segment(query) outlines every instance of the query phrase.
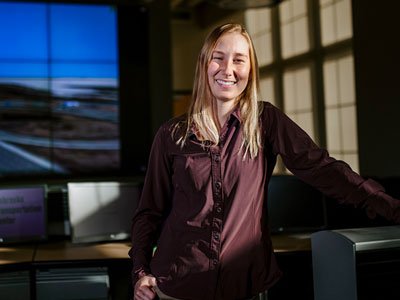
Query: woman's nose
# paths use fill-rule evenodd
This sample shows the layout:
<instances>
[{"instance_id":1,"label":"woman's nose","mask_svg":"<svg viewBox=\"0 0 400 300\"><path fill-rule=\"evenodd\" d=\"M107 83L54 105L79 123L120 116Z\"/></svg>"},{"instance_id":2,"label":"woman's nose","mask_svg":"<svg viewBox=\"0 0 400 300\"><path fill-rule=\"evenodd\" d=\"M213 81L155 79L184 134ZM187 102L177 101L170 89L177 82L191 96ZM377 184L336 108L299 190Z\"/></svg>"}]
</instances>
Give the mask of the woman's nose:
<instances>
[{"instance_id":1,"label":"woman's nose","mask_svg":"<svg viewBox=\"0 0 400 300\"><path fill-rule=\"evenodd\" d=\"M223 65L223 74L227 76L228 76L228 77L233 75L233 65L231 61L227 60Z\"/></svg>"}]
</instances>

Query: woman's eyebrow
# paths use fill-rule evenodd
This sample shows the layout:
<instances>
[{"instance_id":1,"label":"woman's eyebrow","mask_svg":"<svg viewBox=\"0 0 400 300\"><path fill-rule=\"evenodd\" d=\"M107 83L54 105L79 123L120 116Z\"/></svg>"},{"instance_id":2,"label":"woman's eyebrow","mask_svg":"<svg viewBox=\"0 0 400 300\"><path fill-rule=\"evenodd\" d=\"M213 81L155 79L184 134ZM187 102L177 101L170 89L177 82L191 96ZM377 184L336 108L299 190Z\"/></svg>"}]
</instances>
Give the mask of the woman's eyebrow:
<instances>
[{"instance_id":1,"label":"woman's eyebrow","mask_svg":"<svg viewBox=\"0 0 400 300\"><path fill-rule=\"evenodd\" d=\"M249 56L243 53L235 53L235 56L243 57L247 58Z\"/></svg>"},{"instance_id":2,"label":"woman's eyebrow","mask_svg":"<svg viewBox=\"0 0 400 300\"><path fill-rule=\"evenodd\" d=\"M233 54L235 55L234 56L244 57L247 58L248 56L248 55L243 53L237 52ZM225 53L225 52L217 50L215 50L211 53L216 54L224 55Z\"/></svg>"}]
</instances>

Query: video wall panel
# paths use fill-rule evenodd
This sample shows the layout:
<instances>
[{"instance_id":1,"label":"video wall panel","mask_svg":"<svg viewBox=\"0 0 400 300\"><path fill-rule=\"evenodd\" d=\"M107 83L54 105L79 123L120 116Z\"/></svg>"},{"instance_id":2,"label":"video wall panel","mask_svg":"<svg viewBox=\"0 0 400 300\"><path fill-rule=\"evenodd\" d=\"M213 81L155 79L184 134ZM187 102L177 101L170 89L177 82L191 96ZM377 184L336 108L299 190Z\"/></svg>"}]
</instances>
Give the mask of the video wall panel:
<instances>
[{"instance_id":1,"label":"video wall panel","mask_svg":"<svg viewBox=\"0 0 400 300\"><path fill-rule=\"evenodd\" d=\"M118 92L119 84L118 59L117 15L116 6L110 5L55 4L50 3L0 2L0 94L0 176L40 175L57 174L96 174L117 171L120 167L119 101Z\"/></svg>"}]
</instances>

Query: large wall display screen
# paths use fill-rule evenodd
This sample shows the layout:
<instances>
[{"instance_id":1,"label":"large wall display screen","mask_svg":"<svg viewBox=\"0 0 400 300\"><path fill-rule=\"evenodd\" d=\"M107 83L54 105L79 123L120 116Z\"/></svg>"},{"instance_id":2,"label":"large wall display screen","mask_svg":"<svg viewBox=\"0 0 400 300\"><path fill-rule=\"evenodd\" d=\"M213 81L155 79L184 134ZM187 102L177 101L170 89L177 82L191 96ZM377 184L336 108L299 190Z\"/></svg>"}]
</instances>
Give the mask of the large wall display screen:
<instances>
[{"instance_id":1,"label":"large wall display screen","mask_svg":"<svg viewBox=\"0 0 400 300\"><path fill-rule=\"evenodd\" d=\"M118 92L119 83L118 64L117 13L115 6L109 5L96 5L14 2L0 2L0 176L43 175L57 174L64 175L109 173L120 169L119 101Z\"/></svg>"}]
</instances>

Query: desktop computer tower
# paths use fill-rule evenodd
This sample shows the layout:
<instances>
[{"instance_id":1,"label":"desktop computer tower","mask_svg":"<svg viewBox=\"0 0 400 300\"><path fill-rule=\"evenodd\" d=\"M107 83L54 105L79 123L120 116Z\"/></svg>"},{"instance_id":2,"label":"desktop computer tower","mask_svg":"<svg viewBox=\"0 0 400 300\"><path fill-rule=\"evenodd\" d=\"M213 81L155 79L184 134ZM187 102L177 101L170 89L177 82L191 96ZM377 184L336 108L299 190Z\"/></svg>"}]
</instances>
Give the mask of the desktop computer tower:
<instances>
[{"instance_id":1,"label":"desktop computer tower","mask_svg":"<svg viewBox=\"0 0 400 300\"><path fill-rule=\"evenodd\" d=\"M400 278L400 226L385 226L379 227L319 231L311 235L312 249L314 300L396 300L400 299L400 290L399 286Z\"/></svg>"}]
</instances>

